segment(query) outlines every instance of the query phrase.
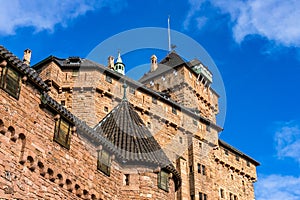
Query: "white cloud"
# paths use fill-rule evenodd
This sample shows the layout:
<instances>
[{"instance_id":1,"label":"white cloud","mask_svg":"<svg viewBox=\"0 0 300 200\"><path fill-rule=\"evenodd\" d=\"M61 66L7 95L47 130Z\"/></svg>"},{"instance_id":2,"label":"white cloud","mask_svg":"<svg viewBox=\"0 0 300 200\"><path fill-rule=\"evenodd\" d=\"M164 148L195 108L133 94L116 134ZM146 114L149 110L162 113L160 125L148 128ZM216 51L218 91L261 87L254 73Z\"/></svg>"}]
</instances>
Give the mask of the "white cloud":
<instances>
[{"instance_id":1,"label":"white cloud","mask_svg":"<svg viewBox=\"0 0 300 200\"><path fill-rule=\"evenodd\" d=\"M248 35L258 34L278 44L286 46L293 46L300 47L300 1L296 0L284 0L286 1L278 0L249 0L245 1L239 0L206 0L221 11L221 13L230 15L234 39L239 43ZM204 2L202 0L200 5L192 6L199 0L190 0L191 8L184 23L185 28L187 26L193 17L200 17L196 15L203 15L199 13L201 6Z\"/></svg>"},{"instance_id":2,"label":"white cloud","mask_svg":"<svg viewBox=\"0 0 300 200\"><path fill-rule=\"evenodd\" d=\"M289 122L281 124L281 125L278 129L275 134L275 139L277 154L278 158L282 159L288 157L294 159L300 163L300 153L299 155L300 149L300 129L296 122Z\"/></svg>"},{"instance_id":3,"label":"white cloud","mask_svg":"<svg viewBox=\"0 0 300 200\"><path fill-rule=\"evenodd\" d=\"M289 176L275 175L271 175L269 176L265 176L259 177L259 180L255 185L256 200L300 200L300 177Z\"/></svg>"},{"instance_id":4,"label":"white cloud","mask_svg":"<svg viewBox=\"0 0 300 200\"><path fill-rule=\"evenodd\" d=\"M190 22L196 13L197 12L200 10L201 6L205 1L206 0L189 0L190 8L190 9L185 20L183 24L184 28L184 29L188 29L190 24Z\"/></svg>"},{"instance_id":5,"label":"white cloud","mask_svg":"<svg viewBox=\"0 0 300 200\"><path fill-rule=\"evenodd\" d=\"M44 30L54 31L55 25L59 24L63 26L67 26L68 21L73 19L90 11L105 7L113 7L112 11L118 10L124 4L118 0L74 0L53 0L49 1L39 0L31 1L33 0L12 0L8 1L1 1L0 12L0 35L10 35L15 34L16 29L22 27L33 27L37 33L38 32Z\"/></svg>"}]
</instances>

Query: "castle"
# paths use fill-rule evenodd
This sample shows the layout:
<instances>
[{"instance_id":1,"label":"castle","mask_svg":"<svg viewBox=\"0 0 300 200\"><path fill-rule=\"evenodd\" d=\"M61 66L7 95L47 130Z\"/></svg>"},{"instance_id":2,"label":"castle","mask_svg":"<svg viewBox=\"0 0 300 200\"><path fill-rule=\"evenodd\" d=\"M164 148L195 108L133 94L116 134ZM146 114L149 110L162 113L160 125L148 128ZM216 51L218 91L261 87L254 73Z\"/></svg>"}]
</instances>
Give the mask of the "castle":
<instances>
[{"instance_id":1,"label":"castle","mask_svg":"<svg viewBox=\"0 0 300 200\"><path fill-rule=\"evenodd\" d=\"M216 116L219 112L218 103L219 95L210 87L214 77L207 67L197 59L186 62L173 50L159 62L154 54L150 60L150 70L137 82L125 76L125 66L119 53L116 63L111 55L106 66L78 57L71 57L63 59L51 56L30 67L31 50L26 49L22 61L4 47L0 45L0 173L0 199L108 199L115 200L119 199L198 200L220 199L235 200L255 200L253 184L257 179L256 170L258 162L220 139L218 133L223 129L216 124Z\"/></svg>"}]
</instances>

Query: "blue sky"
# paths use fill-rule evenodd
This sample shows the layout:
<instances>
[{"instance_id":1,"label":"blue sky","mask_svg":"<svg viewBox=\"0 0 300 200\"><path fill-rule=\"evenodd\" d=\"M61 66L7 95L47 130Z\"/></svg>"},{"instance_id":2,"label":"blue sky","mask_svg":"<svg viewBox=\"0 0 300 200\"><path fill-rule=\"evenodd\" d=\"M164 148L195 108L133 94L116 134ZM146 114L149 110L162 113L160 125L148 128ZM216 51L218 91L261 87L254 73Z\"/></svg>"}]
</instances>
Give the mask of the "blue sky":
<instances>
[{"instance_id":1,"label":"blue sky","mask_svg":"<svg viewBox=\"0 0 300 200\"><path fill-rule=\"evenodd\" d=\"M77 56L86 57L93 48L106 39L123 31L144 27L167 27L167 17L171 15L171 28L192 38L204 47L216 64L223 78L227 97L227 114L221 138L259 161L261 165L258 169L259 180L256 184L256 196L258 200L269 200L282 199L289 200L300 199L300 177L299 173L300 161L300 108L299 104L300 96L299 92L300 80L300 2L296 0L254 0L250 1L232 0L197 0L181 1L153 0L149 1L127 0L104 0L100 1L68 0L61 4L59 0L45 1L14 0L1 2L0 13L0 43L22 59L24 49L28 48L32 50L32 65L50 55L61 57ZM130 71L130 66L141 64L138 60L143 59L148 62L150 50L138 57L128 56L128 60L123 60ZM181 46L176 46L179 51ZM109 55L104 55L105 60Z\"/></svg>"}]
</instances>

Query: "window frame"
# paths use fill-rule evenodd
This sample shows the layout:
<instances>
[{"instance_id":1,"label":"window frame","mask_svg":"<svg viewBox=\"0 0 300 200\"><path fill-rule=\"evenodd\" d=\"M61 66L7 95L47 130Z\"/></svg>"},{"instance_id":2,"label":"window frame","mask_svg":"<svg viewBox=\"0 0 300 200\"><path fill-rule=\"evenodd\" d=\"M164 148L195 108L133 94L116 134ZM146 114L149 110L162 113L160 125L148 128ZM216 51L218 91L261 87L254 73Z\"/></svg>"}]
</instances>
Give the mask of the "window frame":
<instances>
[{"instance_id":1,"label":"window frame","mask_svg":"<svg viewBox=\"0 0 300 200\"><path fill-rule=\"evenodd\" d=\"M53 140L62 146L68 149L70 149L71 135L72 128L72 124L65 119L66 118L60 117L55 122L54 136ZM67 129L67 131L62 129L62 123ZM60 136L63 134L65 134L65 136Z\"/></svg>"},{"instance_id":2,"label":"window frame","mask_svg":"<svg viewBox=\"0 0 300 200\"><path fill-rule=\"evenodd\" d=\"M108 74L106 74L105 79L105 81L111 84L112 84L112 77Z\"/></svg>"},{"instance_id":3,"label":"window frame","mask_svg":"<svg viewBox=\"0 0 300 200\"><path fill-rule=\"evenodd\" d=\"M163 190L167 192L169 192L169 173L164 170L161 170L158 174L158 187Z\"/></svg>"},{"instance_id":4,"label":"window frame","mask_svg":"<svg viewBox=\"0 0 300 200\"><path fill-rule=\"evenodd\" d=\"M199 200L207 200L207 194L203 193L204 192L199 192Z\"/></svg>"},{"instance_id":5,"label":"window frame","mask_svg":"<svg viewBox=\"0 0 300 200\"><path fill-rule=\"evenodd\" d=\"M21 74L15 69L10 65L8 63L7 66L3 68L2 69L0 76L0 87L14 98L19 99L21 88ZM11 84L15 84L14 87L14 88L10 88L11 86ZM13 76L9 76L9 71ZM10 82L10 84L7 83ZM18 88L15 88L16 86ZM13 77L14 76L16 77ZM10 87L7 87L8 86Z\"/></svg>"},{"instance_id":6,"label":"window frame","mask_svg":"<svg viewBox=\"0 0 300 200\"><path fill-rule=\"evenodd\" d=\"M152 96L152 102L153 104L157 104L157 98L154 96Z\"/></svg>"},{"instance_id":7,"label":"window frame","mask_svg":"<svg viewBox=\"0 0 300 200\"><path fill-rule=\"evenodd\" d=\"M97 153L97 169L104 173L105 175L110 176L111 170L111 157L108 151L101 149L103 150L98 150ZM104 156L106 156L108 157L104 159Z\"/></svg>"},{"instance_id":8,"label":"window frame","mask_svg":"<svg viewBox=\"0 0 300 200\"><path fill-rule=\"evenodd\" d=\"M176 107L172 106L172 113L176 115L177 115L177 111Z\"/></svg>"}]
</instances>

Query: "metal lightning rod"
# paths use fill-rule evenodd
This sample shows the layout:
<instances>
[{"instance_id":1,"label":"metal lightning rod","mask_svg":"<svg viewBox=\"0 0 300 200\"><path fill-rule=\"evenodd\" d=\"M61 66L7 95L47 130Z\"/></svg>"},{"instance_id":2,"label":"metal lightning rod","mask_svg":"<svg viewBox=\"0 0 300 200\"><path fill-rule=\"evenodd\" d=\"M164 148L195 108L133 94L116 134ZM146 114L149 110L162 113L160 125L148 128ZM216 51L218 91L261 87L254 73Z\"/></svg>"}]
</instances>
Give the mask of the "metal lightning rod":
<instances>
[{"instance_id":1,"label":"metal lightning rod","mask_svg":"<svg viewBox=\"0 0 300 200\"><path fill-rule=\"evenodd\" d=\"M169 52L171 52L171 41L170 28L170 16L168 16L168 44Z\"/></svg>"}]
</instances>

